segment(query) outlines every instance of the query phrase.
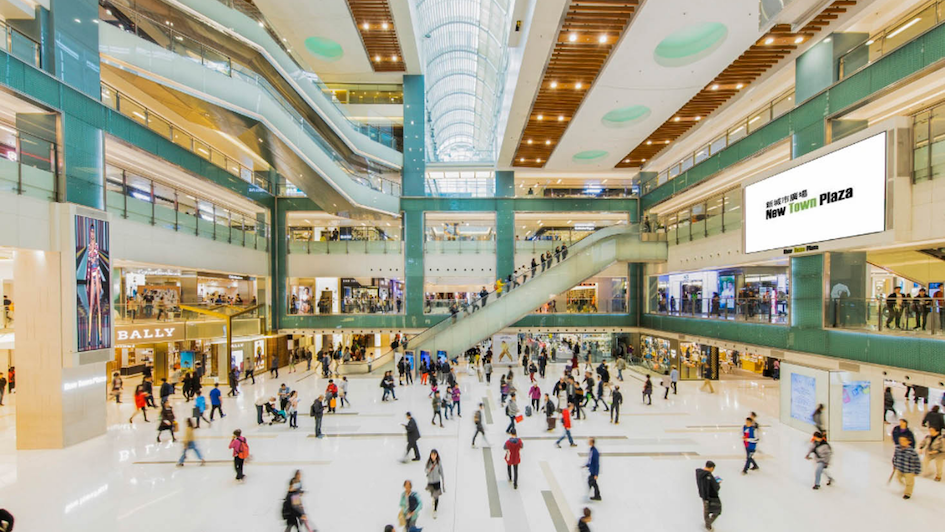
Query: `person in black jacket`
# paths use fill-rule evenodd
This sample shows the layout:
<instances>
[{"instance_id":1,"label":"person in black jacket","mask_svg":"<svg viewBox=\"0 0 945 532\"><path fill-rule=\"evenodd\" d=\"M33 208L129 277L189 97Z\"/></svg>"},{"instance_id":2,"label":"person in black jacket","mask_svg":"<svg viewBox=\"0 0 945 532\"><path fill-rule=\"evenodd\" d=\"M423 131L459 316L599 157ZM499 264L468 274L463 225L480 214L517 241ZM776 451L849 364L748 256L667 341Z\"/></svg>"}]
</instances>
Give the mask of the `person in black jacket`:
<instances>
[{"instance_id":1,"label":"person in black jacket","mask_svg":"<svg viewBox=\"0 0 945 532\"><path fill-rule=\"evenodd\" d=\"M619 390L619 386L615 386L612 394L611 417L611 421L615 424L619 424L619 414L620 406L623 401L622 393Z\"/></svg>"},{"instance_id":2,"label":"person in black jacket","mask_svg":"<svg viewBox=\"0 0 945 532\"><path fill-rule=\"evenodd\" d=\"M718 478L714 476L715 463L712 461L707 461L704 468L696 469L696 481L699 495L703 502L704 510L704 521L706 530L712 530L712 523L722 514L722 505L719 496L719 491L720 487Z\"/></svg>"},{"instance_id":3,"label":"person in black jacket","mask_svg":"<svg viewBox=\"0 0 945 532\"><path fill-rule=\"evenodd\" d=\"M402 424L405 428L406 432L407 444L406 451L402 461L406 462L410 451L413 450L414 454L413 461L420 461L420 455L417 442L420 438L419 430L415 420L411 416L410 412L406 412L407 424Z\"/></svg>"},{"instance_id":4,"label":"person in black jacket","mask_svg":"<svg viewBox=\"0 0 945 532\"><path fill-rule=\"evenodd\" d=\"M945 415L940 411L940 407L938 405L934 405L928 413L924 417L922 421L922 426L925 427L934 428L940 433L945 427Z\"/></svg>"},{"instance_id":5,"label":"person in black jacket","mask_svg":"<svg viewBox=\"0 0 945 532\"><path fill-rule=\"evenodd\" d=\"M312 404L310 414L315 420L315 433L317 438L324 438L321 429L322 421L324 413L324 396L320 395Z\"/></svg>"},{"instance_id":6,"label":"person in black jacket","mask_svg":"<svg viewBox=\"0 0 945 532\"><path fill-rule=\"evenodd\" d=\"M161 403L164 403L169 399L167 398L173 394L173 386L168 382L166 378L162 378L161 381L162 383L160 389Z\"/></svg>"}]
</instances>

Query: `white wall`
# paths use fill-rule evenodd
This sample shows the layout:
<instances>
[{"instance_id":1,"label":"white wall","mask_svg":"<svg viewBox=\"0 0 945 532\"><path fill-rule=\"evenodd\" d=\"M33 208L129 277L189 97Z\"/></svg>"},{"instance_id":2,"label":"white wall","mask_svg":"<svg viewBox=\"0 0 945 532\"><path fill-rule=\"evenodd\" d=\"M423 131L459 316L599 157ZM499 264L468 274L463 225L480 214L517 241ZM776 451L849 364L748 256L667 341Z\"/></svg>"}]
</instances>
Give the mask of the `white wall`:
<instances>
[{"instance_id":1,"label":"white wall","mask_svg":"<svg viewBox=\"0 0 945 532\"><path fill-rule=\"evenodd\" d=\"M424 270L427 277L433 276L440 277L489 277L494 278L496 269L496 253L472 253L468 254L424 254Z\"/></svg>"},{"instance_id":2,"label":"white wall","mask_svg":"<svg viewBox=\"0 0 945 532\"><path fill-rule=\"evenodd\" d=\"M0 195L0 246L46 251L51 250L50 235L50 203L44 200L4 193Z\"/></svg>"},{"instance_id":3,"label":"white wall","mask_svg":"<svg viewBox=\"0 0 945 532\"><path fill-rule=\"evenodd\" d=\"M402 278L404 269L403 254L309 254L292 253L287 256L288 277L375 277Z\"/></svg>"}]
</instances>

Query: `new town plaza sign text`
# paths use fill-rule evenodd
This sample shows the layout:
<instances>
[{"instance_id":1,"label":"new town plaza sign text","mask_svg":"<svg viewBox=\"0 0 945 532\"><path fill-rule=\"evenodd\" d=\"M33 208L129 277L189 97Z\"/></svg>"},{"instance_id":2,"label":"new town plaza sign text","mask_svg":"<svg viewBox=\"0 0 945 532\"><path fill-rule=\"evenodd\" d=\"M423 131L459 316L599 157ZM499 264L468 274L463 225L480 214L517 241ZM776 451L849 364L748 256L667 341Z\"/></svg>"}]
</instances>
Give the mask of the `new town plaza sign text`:
<instances>
[{"instance_id":1,"label":"new town plaza sign text","mask_svg":"<svg viewBox=\"0 0 945 532\"><path fill-rule=\"evenodd\" d=\"M184 339L184 324L160 324L156 325L134 325L120 326L116 327L116 342L146 343L149 341L160 341L167 342L180 340Z\"/></svg>"}]
</instances>

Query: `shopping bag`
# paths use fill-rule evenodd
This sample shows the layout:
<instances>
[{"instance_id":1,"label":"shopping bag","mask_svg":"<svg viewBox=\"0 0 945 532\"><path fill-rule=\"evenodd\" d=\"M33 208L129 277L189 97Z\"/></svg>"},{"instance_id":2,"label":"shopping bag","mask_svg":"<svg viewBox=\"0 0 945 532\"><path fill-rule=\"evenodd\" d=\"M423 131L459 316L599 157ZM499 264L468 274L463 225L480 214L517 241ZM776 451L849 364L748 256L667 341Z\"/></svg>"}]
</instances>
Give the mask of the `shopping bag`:
<instances>
[{"instance_id":1,"label":"shopping bag","mask_svg":"<svg viewBox=\"0 0 945 532\"><path fill-rule=\"evenodd\" d=\"M521 423L523 420L524 419L522 415L520 414L515 417L515 419L517 423Z\"/></svg>"}]
</instances>

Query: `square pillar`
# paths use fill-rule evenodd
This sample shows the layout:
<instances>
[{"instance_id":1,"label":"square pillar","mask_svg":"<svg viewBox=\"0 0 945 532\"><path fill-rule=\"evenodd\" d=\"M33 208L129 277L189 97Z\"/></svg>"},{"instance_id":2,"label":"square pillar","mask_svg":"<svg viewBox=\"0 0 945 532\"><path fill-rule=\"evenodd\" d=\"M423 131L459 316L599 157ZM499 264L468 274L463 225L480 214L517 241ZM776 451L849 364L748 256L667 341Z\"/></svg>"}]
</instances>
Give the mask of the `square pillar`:
<instances>
[{"instance_id":1,"label":"square pillar","mask_svg":"<svg viewBox=\"0 0 945 532\"><path fill-rule=\"evenodd\" d=\"M402 180L404 196L425 196L425 190L425 100L424 79L423 75L404 75L403 80L404 124L404 136L403 151L404 159Z\"/></svg>"},{"instance_id":2,"label":"square pillar","mask_svg":"<svg viewBox=\"0 0 945 532\"><path fill-rule=\"evenodd\" d=\"M404 252L405 256L405 313L407 317L407 327L422 326L424 295L424 222L423 211L403 211Z\"/></svg>"}]
</instances>

